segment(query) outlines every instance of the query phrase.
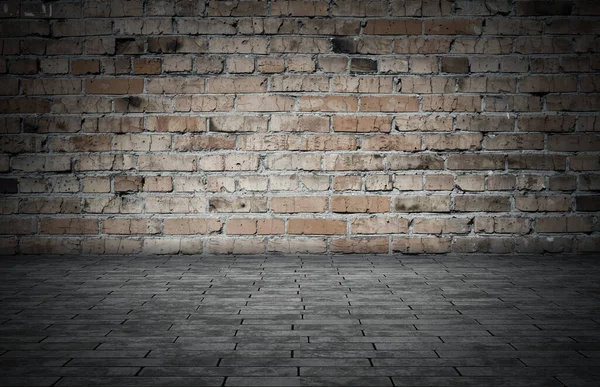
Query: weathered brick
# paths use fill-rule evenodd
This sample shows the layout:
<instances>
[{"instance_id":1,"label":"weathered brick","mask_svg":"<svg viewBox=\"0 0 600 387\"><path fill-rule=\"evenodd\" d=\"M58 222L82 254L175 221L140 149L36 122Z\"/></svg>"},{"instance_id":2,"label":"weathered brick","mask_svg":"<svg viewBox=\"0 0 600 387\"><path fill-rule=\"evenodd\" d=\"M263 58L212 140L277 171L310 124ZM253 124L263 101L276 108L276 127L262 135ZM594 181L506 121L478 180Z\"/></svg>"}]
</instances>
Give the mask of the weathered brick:
<instances>
[{"instance_id":1,"label":"weathered brick","mask_svg":"<svg viewBox=\"0 0 600 387\"><path fill-rule=\"evenodd\" d=\"M330 154L332 153L324 155L324 170L346 171L367 170L383 170L383 157L379 155L361 154Z\"/></svg>"},{"instance_id":2,"label":"weathered brick","mask_svg":"<svg viewBox=\"0 0 600 387\"><path fill-rule=\"evenodd\" d=\"M574 216L569 216L567 217L544 217L536 218L535 223L535 228L538 233L564 233L587 232L592 232L594 227L592 218L588 217Z\"/></svg>"},{"instance_id":3,"label":"weathered brick","mask_svg":"<svg viewBox=\"0 0 600 387\"><path fill-rule=\"evenodd\" d=\"M298 196L294 197L271 197L270 204L271 211L278 213L298 213L311 212L318 213L327 211L329 205L326 197L318 196Z\"/></svg>"},{"instance_id":4,"label":"weathered brick","mask_svg":"<svg viewBox=\"0 0 600 387\"><path fill-rule=\"evenodd\" d=\"M418 218L413 220L413 232L419 234L442 234L455 233L462 234L469 233L470 230L471 218L445 218L441 219L425 218Z\"/></svg>"},{"instance_id":5,"label":"weathered brick","mask_svg":"<svg viewBox=\"0 0 600 387\"><path fill-rule=\"evenodd\" d=\"M347 213L373 213L388 212L390 209L390 198L386 196L332 196L331 207L332 212Z\"/></svg>"},{"instance_id":6,"label":"weathered brick","mask_svg":"<svg viewBox=\"0 0 600 387\"><path fill-rule=\"evenodd\" d=\"M531 212L534 211L545 211L549 212L564 211L569 211L571 208L571 198L567 196L515 196L515 208L521 211Z\"/></svg>"},{"instance_id":7,"label":"weathered brick","mask_svg":"<svg viewBox=\"0 0 600 387\"><path fill-rule=\"evenodd\" d=\"M478 233L498 233L521 234L527 234L531 230L530 221L526 218L504 217L476 217L474 224L474 231Z\"/></svg>"},{"instance_id":8,"label":"weathered brick","mask_svg":"<svg viewBox=\"0 0 600 387\"><path fill-rule=\"evenodd\" d=\"M451 238L429 237L414 237L410 238L406 237L394 237L392 240L392 251L397 252L401 252L407 254L421 254L425 253L430 254L448 253L451 249Z\"/></svg>"},{"instance_id":9,"label":"weathered brick","mask_svg":"<svg viewBox=\"0 0 600 387\"><path fill-rule=\"evenodd\" d=\"M285 238L268 239L267 244L267 251L286 254L318 254L326 252L327 248L327 241L325 238L317 237L306 238L302 237L291 237Z\"/></svg>"},{"instance_id":10,"label":"weathered brick","mask_svg":"<svg viewBox=\"0 0 600 387\"><path fill-rule=\"evenodd\" d=\"M363 234L399 234L408 232L409 222L407 219L394 217L363 217L359 218L352 219L350 226L352 234L362 235Z\"/></svg>"},{"instance_id":11,"label":"weathered brick","mask_svg":"<svg viewBox=\"0 0 600 387\"><path fill-rule=\"evenodd\" d=\"M401 196L394 199L393 207L395 211L401 213L406 212L410 213L417 212L450 212L450 198L445 196Z\"/></svg>"},{"instance_id":12,"label":"weathered brick","mask_svg":"<svg viewBox=\"0 0 600 387\"><path fill-rule=\"evenodd\" d=\"M288 234L317 235L325 235L346 234L346 223L344 220L332 219L306 218L294 218L288 220Z\"/></svg>"},{"instance_id":13,"label":"weathered brick","mask_svg":"<svg viewBox=\"0 0 600 387\"><path fill-rule=\"evenodd\" d=\"M221 230L222 224L218 219L208 218L169 218L164 220L163 225L163 233L166 235L187 235L208 234L218 232Z\"/></svg>"},{"instance_id":14,"label":"weathered brick","mask_svg":"<svg viewBox=\"0 0 600 387\"><path fill-rule=\"evenodd\" d=\"M388 133L391 129L391 117L383 116L333 116L333 129L337 132L381 132Z\"/></svg>"},{"instance_id":15,"label":"weathered brick","mask_svg":"<svg viewBox=\"0 0 600 387\"><path fill-rule=\"evenodd\" d=\"M386 254L389 252L389 243L387 237L371 237L359 238L353 237L355 238L340 238L332 239L330 243L330 251L333 253L353 253L366 254L370 253L381 254L381 253Z\"/></svg>"}]
</instances>

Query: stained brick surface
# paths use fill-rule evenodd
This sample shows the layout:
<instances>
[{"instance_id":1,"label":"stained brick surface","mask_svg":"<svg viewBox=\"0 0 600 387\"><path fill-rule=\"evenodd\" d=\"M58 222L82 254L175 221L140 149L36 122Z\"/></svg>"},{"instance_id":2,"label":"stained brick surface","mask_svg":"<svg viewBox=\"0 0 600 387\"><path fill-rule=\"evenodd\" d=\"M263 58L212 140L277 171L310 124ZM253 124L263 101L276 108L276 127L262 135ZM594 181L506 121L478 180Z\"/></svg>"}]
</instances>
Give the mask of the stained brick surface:
<instances>
[{"instance_id":1,"label":"stained brick surface","mask_svg":"<svg viewBox=\"0 0 600 387\"><path fill-rule=\"evenodd\" d=\"M9 0L0 2L0 199L2 254L119 252L124 253L336 253L557 252L600 252L600 45L600 5L593 1L453 0L224 1L168 0L35 1Z\"/></svg>"}]
</instances>

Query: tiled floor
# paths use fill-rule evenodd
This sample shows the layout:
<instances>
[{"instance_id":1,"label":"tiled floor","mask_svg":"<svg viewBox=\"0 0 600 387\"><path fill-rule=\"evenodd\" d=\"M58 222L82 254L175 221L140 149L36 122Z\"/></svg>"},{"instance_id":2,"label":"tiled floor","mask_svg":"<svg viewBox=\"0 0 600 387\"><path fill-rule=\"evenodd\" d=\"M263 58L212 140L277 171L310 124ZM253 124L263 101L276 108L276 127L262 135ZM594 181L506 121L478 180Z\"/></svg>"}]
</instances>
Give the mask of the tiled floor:
<instances>
[{"instance_id":1,"label":"tiled floor","mask_svg":"<svg viewBox=\"0 0 600 387\"><path fill-rule=\"evenodd\" d=\"M436 257L403 256L271 257L163 257L141 258L119 257L52 258L24 257L0 259L0 385L82 386L87 385L134 386L150 385L191 386L559 386L600 386L600 257L506 257L502 256Z\"/></svg>"}]
</instances>

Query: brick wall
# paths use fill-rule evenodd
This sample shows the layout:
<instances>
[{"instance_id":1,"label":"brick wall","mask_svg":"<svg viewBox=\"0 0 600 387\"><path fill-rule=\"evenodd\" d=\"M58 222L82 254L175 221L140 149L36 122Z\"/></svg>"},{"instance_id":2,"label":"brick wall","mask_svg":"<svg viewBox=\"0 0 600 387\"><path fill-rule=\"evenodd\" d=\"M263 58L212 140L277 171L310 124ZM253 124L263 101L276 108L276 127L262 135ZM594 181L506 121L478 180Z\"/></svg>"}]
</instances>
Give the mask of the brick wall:
<instances>
[{"instance_id":1,"label":"brick wall","mask_svg":"<svg viewBox=\"0 0 600 387\"><path fill-rule=\"evenodd\" d=\"M24 1L0 1L0 250L2 254L44 254L407 253L481 253L600 252L600 5L595 1L430 0L414 1L227 1L159 0Z\"/></svg>"}]
</instances>

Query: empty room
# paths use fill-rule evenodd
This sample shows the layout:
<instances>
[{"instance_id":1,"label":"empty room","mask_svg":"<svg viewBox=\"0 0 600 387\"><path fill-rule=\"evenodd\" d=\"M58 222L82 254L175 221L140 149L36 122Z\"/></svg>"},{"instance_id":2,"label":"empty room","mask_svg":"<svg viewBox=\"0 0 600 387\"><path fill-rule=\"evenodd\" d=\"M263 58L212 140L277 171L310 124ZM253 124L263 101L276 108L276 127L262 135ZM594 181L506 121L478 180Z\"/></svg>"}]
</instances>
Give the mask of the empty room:
<instances>
[{"instance_id":1,"label":"empty room","mask_svg":"<svg viewBox=\"0 0 600 387\"><path fill-rule=\"evenodd\" d=\"M593 0L0 0L0 386L409 386L596 387L600 385L600 2Z\"/></svg>"}]
</instances>

